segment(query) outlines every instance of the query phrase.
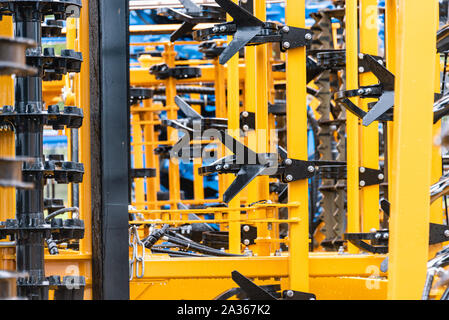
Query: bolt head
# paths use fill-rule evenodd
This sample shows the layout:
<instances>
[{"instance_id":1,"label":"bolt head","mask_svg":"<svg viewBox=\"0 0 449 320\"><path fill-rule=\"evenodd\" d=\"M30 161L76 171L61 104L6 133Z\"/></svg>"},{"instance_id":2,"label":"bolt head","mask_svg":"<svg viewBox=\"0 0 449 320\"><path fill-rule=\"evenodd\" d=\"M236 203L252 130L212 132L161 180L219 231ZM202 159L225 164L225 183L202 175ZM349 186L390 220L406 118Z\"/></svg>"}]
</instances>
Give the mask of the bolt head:
<instances>
[{"instance_id":1,"label":"bolt head","mask_svg":"<svg viewBox=\"0 0 449 320\"><path fill-rule=\"evenodd\" d=\"M247 118L249 115L250 114L246 111L245 110L242 114L243 117Z\"/></svg>"},{"instance_id":2,"label":"bolt head","mask_svg":"<svg viewBox=\"0 0 449 320\"><path fill-rule=\"evenodd\" d=\"M292 160L290 159L286 159L285 162L286 165L292 165Z\"/></svg>"},{"instance_id":3,"label":"bolt head","mask_svg":"<svg viewBox=\"0 0 449 320\"><path fill-rule=\"evenodd\" d=\"M356 92L360 95L362 95L365 91L362 89L360 89Z\"/></svg>"},{"instance_id":4,"label":"bolt head","mask_svg":"<svg viewBox=\"0 0 449 320\"><path fill-rule=\"evenodd\" d=\"M284 42L283 45L283 47L287 49L290 48L290 42Z\"/></svg>"},{"instance_id":5,"label":"bolt head","mask_svg":"<svg viewBox=\"0 0 449 320\"><path fill-rule=\"evenodd\" d=\"M448 237L449 237L449 230L445 230L444 233L445 236Z\"/></svg>"},{"instance_id":6,"label":"bolt head","mask_svg":"<svg viewBox=\"0 0 449 320\"><path fill-rule=\"evenodd\" d=\"M228 165L230 164L226 164L222 167L226 170L228 170L230 166Z\"/></svg>"},{"instance_id":7,"label":"bolt head","mask_svg":"<svg viewBox=\"0 0 449 320\"><path fill-rule=\"evenodd\" d=\"M361 167L360 169L360 173L364 173L366 170L366 168L365 167Z\"/></svg>"},{"instance_id":8,"label":"bolt head","mask_svg":"<svg viewBox=\"0 0 449 320\"><path fill-rule=\"evenodd\" d=\"M309 166L308 169L308 171L312 173L313 171L314 173L315 169L313 166Z\"/></svg>"},{"instance_id":9,"label":"bolt head","mask_svg":"<svg viewBox=\"0 0 449 320\"><path fill-rule=\"evenodd\" d=\"M282 29L283 32L288 33L289 31L289 27L287 26L283 26Z\"/></svg>"},{"instance_id":10,"label":"bolt head","mask_svg":"<svg viewBox=\"0 0 449 320\"><path fill-rule=\"evenodd\" d=\"M249 126L248 125L244 125L243 128L244 131L249 131Z\"/></svg>"},{"instance_id":11,"label":"bolt head","mask_svg":"<svg viewBox=\"0 0 449 320\"><path fill-rule=\"evenodd\" d=\"M378 177L379 180L383 180L384 178L384 174L379 174Z\"/></svg>"},{"instance_id":12,"label":"bolt head","mask_svg":"<svg viewBox=\"0 0 449 320\"><path fill-rule=\"evenodd\" d=\"M291 175L287 175L286 178L287 181L293 181L293 176Z\"/></svg>"},{"instance_id":13,"label":"bolt head","mask_svg":"<svg viewBox=\"0 0 449 320\"><path fill-rule=\"evenodd\" d=\"M212 29L213 33L214 31L215 33L219 31L219 28L217 27L213 27Z\"/></svg>"},{"instance_id":14,"label":"bolt head","mask_svg":"<svg viewBox=\"0 0 449 320\"><path fill-rule=\"evenodd\" d=\"M250 240L246 239L243 241L244 245L246 245L246 246L250 244Z\"/></svg>"},{"instance_id":15,"label":"bolt head","mask_svg":"<svg viewBox=\"0 0 449 320\"><path fill-rule=\"evenodd\" d=\"M248 225L245 225L243 228L244 231L247 232L251 229L250 228Z\"/></svg>"},{"instance_id":16,"label":"bolt head","mask_svg":"<svg viewBox=\"0 0 449 320\"><path fill-rule=\"evenodd\" d=\"M363 187L366 185L366 182L362 180L360 182L360 186Z\"/></svg>"},{"instance_id":17,"label":"bolt head","mask_svg":"<svg viewBox=\"0 0 449 320\"><path fill-rule=\"evenodd\" d=\"M378 60L378 63L381 65L383 65L383 61L382 60Z\"/></svg>"},{"instance_id":18,"label":"bolt head","mask_svg":"<svg viewBox=\"0 0 449 320\"><path fill-rule=\"evenodd\" d=\"M294 292L292 290L288 290L286 293L287 297L292 298L294 296Z\"/></svg>"},{"instance_id":19,"label":"bolt head","mask_svg":"<svg viewBox=\"0 0 449 320\"><path fill-rule=\"evenodd\" d=\"M364 67L359 67L359 69L358 69L360 73L364 73L365 71Z\"/></svg>"},{"instance_id":20,"label":"bolt head","mask_svg":"<svg viewBox=\"0 0 449 320\"><path fill-rule=\"evenodd\" d=\"M221 32L223 32L227 30L226 26L221 26L220 29Z\"/></svg>"},{"instance_id":21,"label":"bolt head","mask_svg":"<svg viewBox=\"0 0 449 320\"><path fill-rule=\"evenodd\" d=\"M383 236L379 233L377 233L375 236L376 239L379 239Z\"/></svg>"},{"instance_id":22,"label":"bolt head","mask_svg":"<svg viewBox=\"0 0 449 320\"><path fill-rule=\"evenodd\" d=\"M389 237L389 235L390 234L387 233L383 234L383 238L386 239L390 238Z\"/></svg>"},{"instance_id":23,"label":"bolt head","mask_svg":"<svg viewBox=\"0 0 449 320\"><path fill-rule=\"evenodd\" d=\"M358 59L363 59L364 58L364 54L363 53L359 53L358 57L360 58Z\"/></svg>"},{"instance_id":24,"label":"bolt head","mask_svg":"<svg viewBox=\"0 0 449 320\"><path fill-rule=\"evenodd\" d=\"M307 33L306 35L305 33L305 39L307 40L311 40L312 38L312 34L311 33Z\"/></svg>"},{"instance_id":25,"label":"bolt head","mask_svg":"<svg viewBox=\"0 0 449 320\"><path fill-rule=\"evenodd\" d=\"M220 165L218 165L214 168L217 170L221 170L222 168L222 166Z\"/></svg>"}]
</instances>

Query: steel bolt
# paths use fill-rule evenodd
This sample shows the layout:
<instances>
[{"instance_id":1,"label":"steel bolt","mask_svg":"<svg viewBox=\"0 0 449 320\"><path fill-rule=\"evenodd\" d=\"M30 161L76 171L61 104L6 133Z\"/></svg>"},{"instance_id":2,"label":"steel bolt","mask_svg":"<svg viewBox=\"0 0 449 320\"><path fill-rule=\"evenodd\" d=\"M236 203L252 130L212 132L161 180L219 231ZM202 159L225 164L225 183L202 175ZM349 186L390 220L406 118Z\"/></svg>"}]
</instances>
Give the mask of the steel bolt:
<instances>
[{"instance_id":1,"label":"steel bolt","mask_svg":"<svg viewBox=\"0 0 449 320\"><path fill-rule=\"evenodd\" d=\"M377 239L379 239L383 236L379 233L376 233L375 238Z\"/></svg>"},{"instance_id":2,"label":"steel bolt","mask_svg":"<svg viewBox=\"0 0 449 320\"><path fill-rule=\"evenodd\" d=\"M449 230L445 230L444 233L445 236L448 237L449 237Z\"/></svg>"},{"instance_id":3,"label":"steel bolt","mask_svg":"<svg viewBox=\"0 0 449 320\"><path fill-rule=\"evenodd\" d=\"M313 171L314 173L315 169L313 166L309 166L308 169L308 171L312 173Z\"/></svg>"},{"instance_id":4,"label":"steel bolt","mask_svg":"<svg viewBox=\"0 0 449 320\"><path fill-rule=\"evenodd\" d=\"M250 244L250 240L246 239L243 241L244 245L246 245L246 246Z\"/></svg>"},{"instance_id":5,"label":"steel bolt","mask_svg":"<svg viewBox=\"0 0 449 320\"><path fill-rule=\"evenodd\" d=\"M382 60L378 60L378 63L381 65L383 65L383 61Z\"/></svg>"},{"instance_id":6,"label":"steel bolt","mask_svg":"<svg viewBox=\"0 0 449 320\"><path fill-rule=\"evenodd\" d=\"M388 239L389 238L389 234L387 233L386 232L383 236L384 239Z\"/></svg>"},{"instance_id":7,"label":"steel bolt","mask_svg":"<svg viewBox=\"0 0 449 320\"><path fill-rule=\"evenodd\" d=\"M307 33L305 36L306 41L307 40L311 40L312 38L312 34L311 33Z\"/></svg>"},{"instance_id":8,"label":"steel bolt","mask_svg":"<svg viewBox=\"0 0 449 320\"><path fill-rule=\"evenodd\" d=\"M289 27L287 26L283 26L282 29L283 32L288 33L289 31Z\"/></svg>"},{"instance_id":9,"label":"steel bolt","mask_svg":"<svg viewBox=\"0 0 449 320\"><path fill-rule=\"evenodd\" d=\"M292 165L292 160L290 159L286 159L285 162L286 165Z\"/></svg>"},{"instance_id":10,"label":"steel bolt","mask_svg":"<svg viewBox=\"0 0 449 320\"><path fill-rule=\"evenodd\" d=\"M227 30L226 26L221 26L220 29L221 32L223 32Z\"/></svg>"},{"instance_id":11,"label":"steel bolt","mask_svg":"<svg viewBox=\"0 0 449 320\"><path fill-rule=\"evenodd\" d=\"M250 114L246 111L245 110L242 114L243 117L247 118L249 115Z\"/></svg>"},{"instance_id":12,"label":"steel bolt","mask_svg":"<svg viewBox=\"0 0 449 320\"><path fill-rule=\"evenodd\" d=\"M284 42L283 45L283 47L287 49L290 48L290 42Z\"/></svg>"},{"instance_id":13,"label":"steel bolt","mask_svg":"<svg viewBox=\"0 0 449 320\"><path fill-rule=\"evenodd\" d=\"M249 131L249 126L248 125L244 125L243 128L244 131Z\"/></svg>"},{"instance_id":14,"label":"steel bolt","mask_svg":"<svg viewBox=\"0 0 449 320\"><path fill-rule=\"evenodd\" d=\"M213 27L212 31L215 33L219 31L219 28L217 27Z\"/></svg>"},{"instance_id":15,"label":"steel bolt","mask_svg":"<svg viewBox=\"0 0 449 320\"><path fill-rule=\"evenodd\" d=\"M363 187L366 185L366 182L363 180L360 181L360 186Z\"/></svg>"},{"instance_id":16,"label":"steel bolt","mask_svg":"<svg viewBox=\"0 0 449 320\"><path fill-rule=\"evenodd\" d=\"M230 166L228 165L230 164L226 164L222 167L226 170L228 170Z\"/></svg>"},{"instance_id":17,"label":"steel bolt","mask_svg":"<svg viewBox=\"0 0 449 320\"><path fill-rule=\"evenodd\" d=\"M384 178L384 174L379 174L378 177L379 180L383 180Z\"/></svg>"},{"instance_id":18,"label":"steel bolt","mask_svg":"<svg viewBox=\"0 0 449 320\"><path fill-rule=\"evenodd\" d=\"M359 69L358 69L360 73L364 73L365 71L364 67L359 67Z\"/></svg>"},{"instance_id":19,"label":"steel bolt","mask_svg":"<svg viewBox=\"0 0 449 320\"><path fill-rule=\"evenodd\" d=\"M359 53L358 57L360 58L358 59L363 59L364 58L364 54L363 53Z\"/></svg>"},{"instance_id":20,"label":"steel bolt","mask_svg":"<svg viewBox=\"0 0 449 320\"><path fill-rule=\"evenodd\" d=\"M292 290L288 290L286 293L287 297L292 298L294 296L294 292Z\"/></svg>"},{"instance_id":21,"label":"steel bolt","mask_svg":"<svg viewBox=\"0 0 449 320\"><path fill-rule=\"evenodd\" d=\"M291 175L287 175L286 178L287 181L292 181L293 180L293 176Z\"/></svg>"},{"instance_id":22,"label":"steel bolt","mask_svg":"<svg viewBox=\"0 0 449 320\"><path fill-rule=\"evenodd\" d=\"M218 165L214 168L218 171L222 169L222 166L220 165Z\"/></svg>"},{"instance_id":23,"label":"steel bolt","mask_svg":"<svg viewBox=\"0 0 449 320\"><path fill-rule=\"evenodd\" d=\"M247 232L251 229L250 228L248 225L245 225L243 228L244 231Z\"/></svg>"},{"instance_id":24,"label":"steel bolt","mask_svg":"<svg viewBox=\"0 0 449 320\"><path fill-rule=\"evenodd\" d=\"M366 170L366 168L365 167L361 167L360 169L360 173L364 173Z\"/></svg>"},{"instance_id":25,"label":"steel bolt","mask_svg":"<svg viewBox=\"0 0 449 320\"><path fill-rule=\"evenodd\" d=\"M365 91L362 89L360 89L357 91L358 95L362 95Z\"/></svg>"}]
</instances>

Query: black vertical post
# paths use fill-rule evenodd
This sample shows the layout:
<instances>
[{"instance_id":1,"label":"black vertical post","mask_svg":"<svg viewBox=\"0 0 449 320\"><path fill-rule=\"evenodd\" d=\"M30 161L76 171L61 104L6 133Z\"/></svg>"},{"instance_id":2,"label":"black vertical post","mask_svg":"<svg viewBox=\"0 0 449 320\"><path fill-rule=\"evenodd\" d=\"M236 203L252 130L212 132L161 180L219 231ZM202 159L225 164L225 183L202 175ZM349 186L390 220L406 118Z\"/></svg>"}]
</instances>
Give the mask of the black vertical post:
<instances>
[{"instance_id":1,"label":"black vertical post","mask_svg":"<svg viewBox=\"0 0 449 320\"><path fill-rule=\"evenodd\" d=\"M129 299L129 272L128 263L129 259L128 242L128 200L129 190L128 186L129 152L129 107L128 103L129 79L129 8L128 1L118 0L90 0L89 4L90 12L92 70L91 81L91 122L93 126L92 137L92 178L94 250L94 299L121 300ZM100 121L100 126L93 123Z\"/></svg>"}]
</instances>

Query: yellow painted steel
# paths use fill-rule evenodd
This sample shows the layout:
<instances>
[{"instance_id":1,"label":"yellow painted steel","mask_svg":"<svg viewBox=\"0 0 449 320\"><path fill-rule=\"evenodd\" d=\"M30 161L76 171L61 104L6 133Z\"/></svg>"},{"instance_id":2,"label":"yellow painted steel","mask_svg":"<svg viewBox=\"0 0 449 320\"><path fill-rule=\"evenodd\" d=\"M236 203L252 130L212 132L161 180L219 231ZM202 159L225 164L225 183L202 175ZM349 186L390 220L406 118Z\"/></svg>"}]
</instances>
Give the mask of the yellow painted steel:
<instances>
[{"instance_id":1,"label":"yellow painted steel","mask_svg":"<svg viewBox=\"0 0 449 320\"><path fill-rule=\"evenodd\" d=\"M436 12L437 1L400 0L398 13L397 56L393 134L394 141L391 185L392 189L389 250L390 254L389 267L388 299L419 299L424 286L428 256L429 222L429 190L431 178L432 111L434 91L436 40ZM427 22L423 24L416 24L418 20Z\"/></svg>"},{"instance_id":2,"label":"yellow painted steel","mask_svg":"<svg viewBox=\"0 0 449 320\"><path fill-rule=\"evenodd\" d=\"M377 0L361 0L359 5L360 46L360 53L378 56L378 11ZM360 146L360 166L373 169L379 169L379 135L378 122L373 122L369 127L359 126ZM364 186L360 191L361 209L361 228L362 232L370 232L371 229L379 230L379 185ZM371 73L362 73L360 76L360 86L365 86L377 84L377 78ZM368 103L374 101L369 99L360 99L360 106L363 110L368 111ZM355 55L358 51L350 53Z\"/></svg>"},{"instance_id":3,"label":"yellow painted steel","mask_svg":"<svg viewBox=\"0 0 449 320\"><path fill-rule=\"evenodd\" d=\"M240 139L240 135L239 131L240 125L240 109L239 86L239 59L238 55L234 55L227 63L227 104L228 108L227 112L228 120L228 133L236 139ZM229 213L230 219L237 220L229 224L229 253L241 253L241 239L240 222L238 221L240 218L240 210L236 210ZM227 205L231 208L235 209L240 208L240 195L238 195ZM232 182L231 177L227 177L228 187ZM228 37L229 42L232 41L232 37ZM228 16L228 20L232 19Z\"/></svg>"},{"instance_id":4,"label":"yellow painted steel","mask_svg":"<svg viewBox=\"0 0 449 320\"><path fill-rule=\"evenodd\" d=\"M359 182L359 119L351 113L347 111L347 209L347 232L352 233L360 232L360 205ZM347 90L358 89L358 57L357 0L346 0L346 82ZM358 249L349 242L347 250L351 253L357 253Z\"/></svg>"},{"instance_id":5,"label":"yellow painted steel","mask_svg":"<svg viewBox=\"0 0 449 320\"><path fill-rule=\"evenodd\" d=\"M286 84L287 92L286 103L287 125L287 145L289 158L301 160L307 160L308 156L307 151L307 115L306 92L306 56L305 47L291 49L287 52L286 71ZM309 292L309 261L308 257L309 245L308 180L303 180L294 182L289 184L289 202L300 202L300 207L289 209L289 218L297 218L301 220L300 224L291 225L289 231L290 242L289 251L289 265L290 289L305 292ZM305 27L305 4L303 1L287 0L286 5L286 21L289 26L303 28Z\"/></svg>"},{"instance_id":6,"label":"yellow painted steel","mask_svg":"<svg viewBox=\"0 0 449 320\"><path fill-rule=\"evenodd\" d=\"M15 195L16 193L14 188L4 188L0 187L0 220L5 221L8 219L13 219L15 216ZM0 157L15 157L15 140L14 131L9 128L0 128ZM14 105L14 83L12 77L8 75L0 76L0 90L2 93L0 96L0 106L7 105ZM15 246L5 247L0 248L0 269L7 270L14 270L16 269L14 260L8 259L10 257L14 257L15 253ZM11 37L13 36L13 30L12 17L4 16L0 22L0 36Z\"/></svg>"},{"instance_id":7,"label":"yellow painted steel","mask_svg":"<svg viewBox=\"0 0 449 320\"><path fill-rule=\"evenodd\" d=\"M89 10L88 1L83 0L83 5L79 19L74 19L69 22L75 24L77 31L71 40L74 44L74 48L82 53L84 61L80 73L74 76L75 104L83 109L84 116L83 125L79 130L79 160L84 166L85 171L83 181L80 185L80 219L84 220L85 230L85 234L84 238L80 240L80 251L66 250L60 250L60 254L56 256L45 254L45 263L46 274L59 275L63 276L68 275L83 275L86 279L86 286L84 296L86 300L92 299L92 243L91 222L92 218L91 211L91 160L90 131L91 126L90 121L90 79L89 56ZM52 82L44 82L45 86Z\"/></svg>"}]
</instances>

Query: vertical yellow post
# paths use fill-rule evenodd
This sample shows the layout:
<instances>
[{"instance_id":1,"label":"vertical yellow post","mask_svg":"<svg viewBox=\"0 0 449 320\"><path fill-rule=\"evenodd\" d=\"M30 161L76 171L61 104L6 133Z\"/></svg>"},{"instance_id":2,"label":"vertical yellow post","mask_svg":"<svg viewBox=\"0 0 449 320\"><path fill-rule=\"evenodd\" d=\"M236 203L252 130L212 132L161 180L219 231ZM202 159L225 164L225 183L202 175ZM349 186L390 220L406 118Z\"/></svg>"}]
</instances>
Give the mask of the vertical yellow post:
<instances>
[{"instance_id":1,"label":"vertical yellow post","mask_svg":"<svg viewBox=\"0 0 449 320\"><path fill-rule=\"evenodd\" d=\"M429 194L431 175L432 128L433 117L432 110L434 96L434 82L436 43L437 0L423 2L418 0L400 0L398 15L398 38L395 92L394 125L393 123L394 144L392 169L393 177L391 184L392 189L389 250L390 254L388 293L388 299L419 299L424 286L428 256L429 224L429 213L430 209Z\"/></svg>"},{"instance_id":2,"label":"vertical yellow post","mask_svg":"<svg viewBox=\"0 0 449 320\"><path fill-rule=\"evenodd\" d=\"M142 127L140 123L142 118L141 116L141 112L135 112L132 116L132 120L131 124L132 130L132 136L133 144L132 151L134 166L134 168L144 168L143 140ZM144 186L145 178L134 179L136 209L144 209L145 194L144 190Z\"/></svg>"},{"instance_id":3,"label":"vertical yellow post","mask_svg":"<svg viewBox=\"0 0 449 320\"><path fill-rule=\"evenodd\" d=\"M170 203L173 209L176 209L176 204L180 202L180 183L179 164L175 158L169 158L169 189ZM166 98L167 118L173 120L177 119L177 108L175 104L176 88L176 79L170 76L165 82L166 90ZM163 54L164 59L169 68L175 67L175 61L176 53L174 50L174 45L170 43L165 46L165 50ZM178 139L176 130L169 127L167 129L167 136L169 141L175 143Z\"/></svg>"},{"instance_id":4,"label":"vertical yellow post","mask_svg":"<svg viewBox=\"0 0 449 320\"><path fill-rule=\"evenodd\" d=\"M0 221L5 221L8 219L13 219L15 215L15 195L16 193L14 188L0 188ZM0 157L15 157L15 140L14 131L7 129L0 129ZM14 105L14 84L11 76L5 75L0 77L0 90L2 93L0 96L0 106L7 105ZM13 37L13 30L12 17L4 16L0 22L0 36ZM0 260L2 270L15 270L15 260L5 259ZM14 255L15 250L15 246L8 248L0 248L0 257L6 257L9 255Z\"/></svg>"},{"instance_id":5,"label":"vertical yellow post","mask_svg":"<svg viewBox=\"0 0 449 320\"><path fill-rule=\"evenodd\" d=\"M240 120L239 105L240 101L239 96L239 57L237 53L227 62L227 88L228 116L228 126L229 134L236 139L239 139L239 124ZM229 223L229 253L240 253L241 249L241 239L240 222L234 220L240 220L240 196L238 195L228 204L229 208L233 208L237 209L228 213L229 218L234 221ZM229 37L228 41L233 40ZM228 15L228 21L231 20ZM228 181L230 184L232 181Z\"/></svg>"},{"instance_id":6,"label":"vertical yellow post","mask_svg":"<svg viewBox=\"0 0 449 320\"><path fill-rule=\"evenodd\" d=\"M352 233L360 232L360 210L359 187L359 121L357 117L349 112L347 112L347 199L348 203L347 222L347 232ZM358 89L358 57L357 0L346 0L346 7L346 82L347 90ZM347 250L351 253L357 253L358 249L349 242Z\"/></svg>"},{"instance_id":7,"label":"vertical yellow post","mask_svg":"<svg viewBox=\"0 0 449 320\"><path fill-rule=\"evenodd\" d=\"M385 13L385 34L386 44L385 53L388 71L389 70L391 73L396 74L396 44L397 22L397 0L386 0L385 5L386 12ZM387 150L388 158L386 163L388 166L388 196L391 200L391 189L390 185L393 178L393 175L391 170L393 154L393 123L388 121L387 126Z\"/></svg>"},{"instance_id":8,"label":"vertical yellow post","mask_svg":"<svg viewBox=\"0 0 449 320\"><path fill-rule=\"evenodd\" d=\"M81 72L75 76L77 89L76 92L76 104L83 109L85 117L83 125L79 130L80 144L80 154L79 156L80 162L84 164L85 171L82 184L80 184L80 216L84 221L86 233L84 237L80 242L80 252L84 254L92 254L91 215L91 154L90 133L91 129L90 122L90 70L89 61L90 57L89 52L89 8L88 1L83 1L83 5L79 22L77 50L82 52L84 62L82 65Z\"/></svg>"},{"instance_id":9,"label":"vertical yellow post","mask_svg":"<svg viewBox=\"0 0 449 320\"><path fill-rule=\"evenodd\" d=\"M204 177L200 175L198 171L199 169L202 165L202 158L194 158L193 163L193 175L194 193L194 197L195 201L203 202L204 198ZM192 106L200 115L201 113L201 106L199 105L196 105ZM198 94L191 94L191 98L194 99L200 99L200 95ZM201 143L201 141L197 141L194 143Z\"/></svg>"},{"instance_id":10,"label":"vertical yellow post","mask_svg":"<svg viewBox=\"0 0 449 320\"><path fill-rule=\"evenodd\" d=\"M215 90L215 113L216 117L221 118L227 118L226 93L226 75L225 68L219 62L218 57L214 59L214 68L215 80L214 84ZM218 175L218 197L219 201L221 201L223 194L227 187L227 183L228 177L225 175ZM222 144L217 144L217 158L222 158L226 153L226 147ZM222 219L224 215L220 212L216 212L214 216L215 219ZM223 226L220 224L219 225L220 231Z\"/></svg>"},{"instance_id":11,"label":"vertical yellow post","mask_svg":"<svg viewBox=\"0 0 449 320\"><path fill-rule=\"evenodd\" d=\"M159 163L157 156L155 155L152 147L147 145L145 148L145 154L146 168L155 168L158 176L151 178L147 178L146 192L147 190L146 198L147 202L152 204L149 205L149 209L156 209L157 207L156 203L157 199L157 192L159 189L159 170L157 170ZM154 112L150 111L144 111L144 119L147 123L144 127L144 141L147 142L153 141L157 141L157 136L154 129L155 124L154 124L156 116ZM152 100L143 100L143 107L148 110L152 105Z\"/></svg>"},{"instance_id":12,"label":"vertical yellow post","mask_svg":"<svg viewBox=\"0 0 449 320\"><path fill-rule=\"evenodd\" d=\"M219 62L217 57L214 61L214 66L215 80L214 84L215 88L215 107L216 117L221 118L227 118L226 97L226 77L224 68ZM219 199L222 199L222 195L226 188L226 179L223 175L219 175ZM225 152L225 148L223 144L222 146L217 146L217 153L219 158L224 156Z\"/></svg>"},{"instance_id":13,"label":"vertical yellow post","mask_svg":"<svg viewBox=\"0 0 449 320\"><path fill-rule=\"evenodd\" d=\"M378 9L377 0L361 0L359 5L360 9L360 51L365 54L378 55ZM378 123L377 121L366 127L360 126L360 159L361 167L375 169L379 169L379 136ZM379 185L374 185L361 188L360 194L361 204L362 232L369 232L372 228L379 229ZM377 78L371 73L362 73L360 76L360 86L365 86L377 84ZM368 112L368 107L369 99L360 99L361 108Z\"/></svg>"},{"instance_id":14,"label":"vertical yellow post","mask_svg":"<svg viewBox=\"0 0 449 320\"><path fill-rule=\"evenodd\" d=\"M307 143L307 112L306 89L306 47L287 50L286 75L287 95L286 99L287 127L287 145L289 158L301 160L308 160ZM293 290L303 291L307 292L309 289L309 238L308 197L308 180L301 180L289 184L289 202L299 202L299 207L290 208L289 213L290 219L300 219L299 223L291 223L289 233L289 265L290 287ZM286 21L289 26L303 28L305 27L305 1L291 0L287 0L286 11Z\"/></svg>"}]
</instances>

